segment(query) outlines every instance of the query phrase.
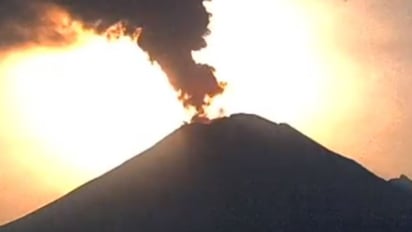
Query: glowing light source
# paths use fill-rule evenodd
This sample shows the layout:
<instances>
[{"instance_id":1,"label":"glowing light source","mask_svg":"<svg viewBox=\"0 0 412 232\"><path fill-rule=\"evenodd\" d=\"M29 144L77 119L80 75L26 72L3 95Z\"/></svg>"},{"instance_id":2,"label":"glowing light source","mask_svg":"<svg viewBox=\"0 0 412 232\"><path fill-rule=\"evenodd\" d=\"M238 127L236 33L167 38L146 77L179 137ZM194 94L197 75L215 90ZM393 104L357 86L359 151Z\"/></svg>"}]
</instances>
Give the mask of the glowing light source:
<instances>
[{"instance_id":1,"label":"glowing light source","mask_svg":"<svg viewBox=\"0 0 412 232\"><path fill-rule=\"evenodd\" d=\"M133 38L123 37L116 40L108 40L104 37L85 32L77 44L64 48L34 48L15 53L2 66L7 68L3 78L7 79L7 87L14 106L15 123L24 125L25 133L32 133L39 143L46 143L50 152L60 157L63 164L72 166L89 176L98 175L147 148L178 126L187 117L176 98L176 94L169 85L165 76L156 65L152 65L145 54L137 47Z\"/></svg>"}]
</instances>

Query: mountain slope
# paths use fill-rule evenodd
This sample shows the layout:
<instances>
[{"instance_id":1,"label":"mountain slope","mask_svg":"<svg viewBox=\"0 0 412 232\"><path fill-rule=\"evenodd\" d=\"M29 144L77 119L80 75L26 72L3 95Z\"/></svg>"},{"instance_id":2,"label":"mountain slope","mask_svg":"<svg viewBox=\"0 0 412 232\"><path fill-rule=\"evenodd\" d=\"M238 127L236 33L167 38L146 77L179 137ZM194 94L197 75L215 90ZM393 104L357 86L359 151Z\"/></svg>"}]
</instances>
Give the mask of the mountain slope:
<instances>
[{"instance_id":1,"label":"mountain slope","mask_svg":"<svg viewBox=\"0 0 412 232\"><path fill-rule=\"evenodd\" d=\"M40 232L51 232L158 231L346 231L406 231L412 231L412 198L407 194L374 175L353 161L331 152L285 124L276 124L255 116L242 114L215 121L209 125L198 124L186 125L174 132L152 148L115 169L83 186L53 203L23 218L0 229L0 232L17 232L21 231Z\"/></svg>"}]
</instances>

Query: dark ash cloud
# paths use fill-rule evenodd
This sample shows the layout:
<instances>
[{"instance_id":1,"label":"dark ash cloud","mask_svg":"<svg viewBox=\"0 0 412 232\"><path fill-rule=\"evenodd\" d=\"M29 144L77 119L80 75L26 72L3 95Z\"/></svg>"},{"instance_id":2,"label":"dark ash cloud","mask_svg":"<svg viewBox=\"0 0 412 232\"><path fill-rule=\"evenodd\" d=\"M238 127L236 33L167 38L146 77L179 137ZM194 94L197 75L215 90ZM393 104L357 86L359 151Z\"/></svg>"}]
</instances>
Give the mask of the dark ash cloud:
<instances>
[{"instance_id":1,"label":"dark ash cloud","mask_svg":"<svg viewBox=\"0 0 412 232\"><path fill-rule=\"evenodd\" d=\"M57 45L65 44L74 41L76 34L72 31L70 31L68 25L62 25L62 23L57 21L55 17L52 17L58 12L58 7L54 4L50 2L38 0L29 1L27 0L2 0L0 3L0 49L4 50L5 49L26 44Z\"/></svg>"},{"instance_id":2,"label":"dark ash cloud","mask_svg":"<svg viewBox=\"0 0 412 232\"><path fill-rule=\"evenodd\" d=\"M179 94L185 106L193 106L201 117L204 113L204 107L209 103L205 100L206 96L212 97L224 92L223 84L218 82L214 74L214 68L208 65L195 63L191 52L206 47L204 36L208 34L209 15L203 4L203 0L67 0L3 0L0 4L0 43L3 47L24 42L61 41L70 40L71 36L63 35L57 30L52 18L43 15L51 7L60 7L68 11L74 18L84 22L86 26L92 26L98 31L102 32L115 23L121 21L127 23L128 33L133 33L136 28L143 28L137 44L149 55L151 60L158 62L167 75L171 84Z\"/></svg>"}]
</instances>

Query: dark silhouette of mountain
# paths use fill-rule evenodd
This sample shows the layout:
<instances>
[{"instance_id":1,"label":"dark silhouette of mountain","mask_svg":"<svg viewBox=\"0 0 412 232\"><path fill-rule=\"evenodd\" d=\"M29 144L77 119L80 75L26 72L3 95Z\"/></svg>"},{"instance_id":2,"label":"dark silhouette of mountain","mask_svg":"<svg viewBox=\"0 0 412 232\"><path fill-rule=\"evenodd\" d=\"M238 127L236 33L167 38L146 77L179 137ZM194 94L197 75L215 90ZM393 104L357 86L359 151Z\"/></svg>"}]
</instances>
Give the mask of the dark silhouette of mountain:
<instances>
[{"instance_id":1,"label":"dark silhouette of mountain","mask_svg":"<svg viewBox=\"0 0 412 232\"><path fill-rule=\"evenodd\" d=\"M176 231L197 231L201 232L220 231L225 232L238 231L294 231L298 232L313 231L378 232L399 231L412 232L412 199L409 194L400 190L367 170L355 162L332 152L313 141L286 124L276 124L256 116L241 114L214 121L210 124L192 124L183 126L150 149L113 170L75 190L64 197L33 213L1 228L1 232L89 232Z\"/></svg>"},{"instance_id":2,"label":"dark silhouette of mountain","mask_svg":"<svg viewBox=\"0 0 412 232\"><path fill-rule=\"evenodd\" d=\"M398 178L397 178L389 180L389 184L390 183L395 186L411 193L412 195L412 180L410 180L406 175L402 175Z\"/></svg>"}]
</instances>

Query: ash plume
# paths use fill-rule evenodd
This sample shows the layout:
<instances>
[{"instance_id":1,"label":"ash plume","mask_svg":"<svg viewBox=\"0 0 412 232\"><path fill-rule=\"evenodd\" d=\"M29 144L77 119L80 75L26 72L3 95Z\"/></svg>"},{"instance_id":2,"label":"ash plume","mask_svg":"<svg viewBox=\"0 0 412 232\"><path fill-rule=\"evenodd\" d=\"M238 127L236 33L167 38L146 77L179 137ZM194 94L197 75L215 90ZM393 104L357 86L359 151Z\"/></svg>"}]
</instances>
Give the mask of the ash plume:
<instances>
[{"instance_id":1,"label":"ash plume","mask_svg":"<svg viewBox=\"0 0 412 232\"><path fill-rule=\"evenodd\" d=\"M197 114L194 119L206 117L205 108L209 103L208 99L224 92L224 83L219 83L214 74L214 69L211 65L197 63L192 56L192 52L206 47L204 36L208 34L209 14L203 4L203 0L91 0L87 1L81 0L8 0L0 2L0 23L0 39L3 46L9 44L36 40L36 35L44 35L50 33L49 37L55 36L57 41L62 40L59 33L52 34L54 30L44 30L50 27L49 22L44 22L42 6L57 6L69 12L71 16L101 33L112 25L120 21L126 24L128 33L133 34L137 28L141 29L138 44L149 56L152 61L156 61L167 75L171 84L179 94L179 98L183 103L185 107L195 107ZM16 28L22 27L26 29L36 29L40 28L48 33L25 33L18 34ZM3 30L9 25L14 25L14 29Z\"/></svg>"},{"instance_id":2,"label":"ash plume","mask_svg":"<svg viewBox=\"0 0 412 232\"><path fill-rule=\"evenodd\" d=\"M75 40L76 35L74 31L71 31L68 25L58 20L57 14L62 17L64 12L56 5L51 2L38 0L28 1L30 0L2 0L0 3L0 49L3 51L15 47L29 44L48 45L58 45L67 44Z\"/></svg>"}]
</instances>

